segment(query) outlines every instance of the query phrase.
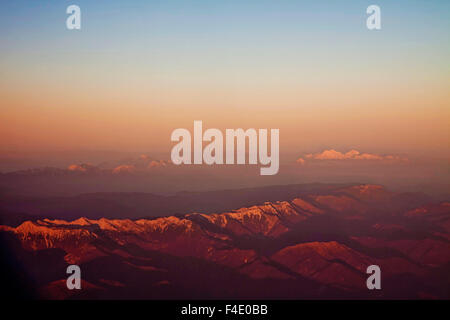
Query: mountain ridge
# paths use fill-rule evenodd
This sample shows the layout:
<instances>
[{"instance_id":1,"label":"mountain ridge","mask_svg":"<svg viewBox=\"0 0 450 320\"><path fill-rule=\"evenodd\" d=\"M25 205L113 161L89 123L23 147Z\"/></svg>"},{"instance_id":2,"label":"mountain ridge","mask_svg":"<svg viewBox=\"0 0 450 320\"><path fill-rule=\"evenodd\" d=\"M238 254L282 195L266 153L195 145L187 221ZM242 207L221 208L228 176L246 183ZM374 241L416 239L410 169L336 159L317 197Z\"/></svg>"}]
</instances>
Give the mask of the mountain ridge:
<instances>
[{"instance_id":1,"label":"mountain ridge","mask_svg":"<svg viewBox=\"0 0 450 320\"><path fill-rule=\"evenodd\" d=\"M347 187L332 191L328 194L306 194L287 201L268 201L252 206L219 213L191 213L162 217L127 219L91 219L84 217L72 220L46 218L23 222L16 227L0 225L0 234L7 235L19 243L17 249L24 256L48 255L53 251L58 265L78 264L88 275L89 288L83 293L66 295L62 293L61 280L65 275L61 271L42 277L38 292L45 292L45 296L71 298L95 297L134 298L145 292L144 297L158 297L151 289L162 284L168 291L159 297L184 297L184 287L200 297L208 297L212 290L215 297L224 297L226 292L235 297L278 297L282 295L293 298L308 297L333 298L351 296L362 298L390 297L417 298L423 295L430 297L448 297L445 288L449 283L436 280L432 275L443 271L450 263L449 223L450 219L450 203L428 204L410 210L408 205L398 205L397 195L380 186L361 185ZM379 265L383 271L385 291L376 293L367 291L365 286L366 268L372 264ZM217 272L225 275L225 280L217 279L214 285L223 290L218 292L198 284ZM115 261L106 275L98 274L108 260ZM292 281L300 286L288 294L281 289L290 287L286 281ZM248 284L250 288L230 287L237 279ZM134 272L144 278L142 285L134 281ZM186 270L186 278L179 278L180 266ZM130 275L119 273L122 268L132 270ZM52 260L48 257L40 260L42 265ZM26 258L23 264L28 265L33 258ZM260 284L266 282L267 288L262 290Z\"/></svg>"}]
</instances>

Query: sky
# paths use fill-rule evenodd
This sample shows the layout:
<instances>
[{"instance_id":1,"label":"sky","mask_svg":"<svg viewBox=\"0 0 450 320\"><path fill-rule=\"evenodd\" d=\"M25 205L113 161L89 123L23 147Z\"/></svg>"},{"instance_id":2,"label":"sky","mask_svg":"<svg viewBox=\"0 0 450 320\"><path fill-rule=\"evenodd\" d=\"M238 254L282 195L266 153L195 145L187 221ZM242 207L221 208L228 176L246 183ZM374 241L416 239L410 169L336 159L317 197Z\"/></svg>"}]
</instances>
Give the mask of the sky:
<instances>
[{"instance_id":1,"label":"sky","mask_svg":"<svg viewBox=\"0 0 450 320\"><path fill-rule=\"evenodd\" d=\"M248 0L210 1L135 1L102 0L90 1L16 0L0 2L0 153L66 150L99 150L170 153L173 144L170 140L170 133L177 128L193 129L193 120L202 120L204 128L280 128L280 152L288 154L312 153L332 148L344 152L354 149L379 154L403 154L450 159L450 125L450 1L382 0L360 1L252 1ZM375 3L381 7L382 30L370 31L366 28L366 7ZM71 3L81 7L81 30L66 30L66 9Z\"/></svg>"}]
</instances>

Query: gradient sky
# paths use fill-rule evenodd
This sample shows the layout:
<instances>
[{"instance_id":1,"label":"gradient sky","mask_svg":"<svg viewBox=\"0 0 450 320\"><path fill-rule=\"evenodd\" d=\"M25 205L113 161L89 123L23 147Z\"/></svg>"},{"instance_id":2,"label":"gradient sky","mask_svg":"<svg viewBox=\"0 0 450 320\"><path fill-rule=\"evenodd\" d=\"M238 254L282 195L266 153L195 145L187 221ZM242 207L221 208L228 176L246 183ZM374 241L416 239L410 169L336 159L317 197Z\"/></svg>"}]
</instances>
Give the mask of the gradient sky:
<instances>
[{"instance_id":1,"label":"gradient sky","mask_svg":"<svg viewBox=\"0 0 450 320\"><path fill-rule=\"evenodd\" d=\"M450 158L450 1L379 0L363 1L245 1L143 1L98 0L94 1L15 0L0 2L0 152L36 150L103 150L171 152L170 134L175 128L185 127L192 130L193 120L203 120L204 128L280 128L281 152L316 152L328 147L346 151L352 148L369 152L429 155ZM66 9L69 4L78 4L82 11L82 31L70 31L65 28ZM382 31L369 31L366 27L366 7L377 3L382 9Z\"/></svg>"}]
</instances>

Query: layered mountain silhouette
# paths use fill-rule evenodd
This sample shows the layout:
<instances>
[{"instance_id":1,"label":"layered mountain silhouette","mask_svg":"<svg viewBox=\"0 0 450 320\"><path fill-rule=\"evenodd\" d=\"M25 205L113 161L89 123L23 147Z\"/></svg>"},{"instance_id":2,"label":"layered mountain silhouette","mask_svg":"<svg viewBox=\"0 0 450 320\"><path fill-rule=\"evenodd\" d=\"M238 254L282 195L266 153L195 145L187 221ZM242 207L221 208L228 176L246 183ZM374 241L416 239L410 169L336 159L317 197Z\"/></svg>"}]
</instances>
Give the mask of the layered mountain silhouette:
<instances>
[{"instance_id":1,"label":"layered mountain silhouette","mask_svg":"<svg viewBox=\"0 0 450 320\"><path fill-rule=\"evenodd\" d=\"M81 216L71 221L66 218L34 218L15 225L4 225L0 227L3 246L8 249L7 266L24 286L19 294L37 298L68 299L165 299L220 298L247 299L358 298L390 299L401 298L450 298L450 202L429 203L427 198L412 194L397 194L377 185L360 185L340 186L316 187L308 191L293 187L284 187L285 196L282 201L272 200L220 213L208 212L194 212L154 218L89 218ZM82 271L82 290L68 290L66 286L66 267L71 264L78 264ZM382 273L382 290L368 290L366 286L366 268L371 265L379 265ZM194 201L194 207L202 204ZM275 193L271 197L282 197Z\"/></svg>"},{"instance_id":2,"label":"layered mountain silhouette","mask_svg":"<svg viewBox=\"0 0 450 320\"><path fill-rule=\"evenodd\" d=\"M340 195L347 188L356 184L325 184L315 183L313 184L283 185L252 188L198 192L181 192L171 195L164 195L142 192L102 192L88 193L66 196L45 196L3 195L0 199L0 224L16 226L25 221L47 218L73 220L83 217L91 219L110 218L143 218L165 216L198 212L206 213L223 212L243 207L248 207L266 202L282 201L311 195L322 196L322 201L332 194ZM378 206L388 206L387 210L404 210L413 209L423 204L432 202L432 198L422 193L390 193L385 195L389 201L378 202Z\"/></svg>"}]
</instances>

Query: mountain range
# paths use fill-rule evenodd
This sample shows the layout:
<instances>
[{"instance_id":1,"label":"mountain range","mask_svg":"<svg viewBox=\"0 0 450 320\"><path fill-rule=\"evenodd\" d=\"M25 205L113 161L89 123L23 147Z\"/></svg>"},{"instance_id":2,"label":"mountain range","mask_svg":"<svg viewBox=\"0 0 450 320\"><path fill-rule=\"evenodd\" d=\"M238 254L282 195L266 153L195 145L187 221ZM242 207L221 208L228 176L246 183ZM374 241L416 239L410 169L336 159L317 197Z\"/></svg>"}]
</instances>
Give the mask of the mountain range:
<instances>
[{"instance_id":1,"label":"mountain range","mask_svg":"<svg viewBox=\"0 0 450 320\"><path fill-rule=\"evenodd\" d=\"M387 299L450 298L450 202L433 203L419 195L393 193L378 185L319 185L314 188L286 187L273 187L272 198L279 198L284 191L284 199L264 201L238 209L215 212L195 212L155 217L149 212L146 217L86 218L81 211L78 218L71 220L64 216L48 218L37 217L20 223L0 226L0 233L5 251L5 271L9 276L11 288L18 288L17 283L24 284L16 294L34 298L69 299L179 299L212 298L255 299L352 298ZM71 264L78 264L82 271L82 290L67 290L65 269ZM368 290L366 286L366 268L374 264L380 266L382 275L382 290ZM260 191L250 200L255 202L265 193ZM238 191L230 191L224 195L235 194L235 205Z\"/></svg>"}]
</instances>

